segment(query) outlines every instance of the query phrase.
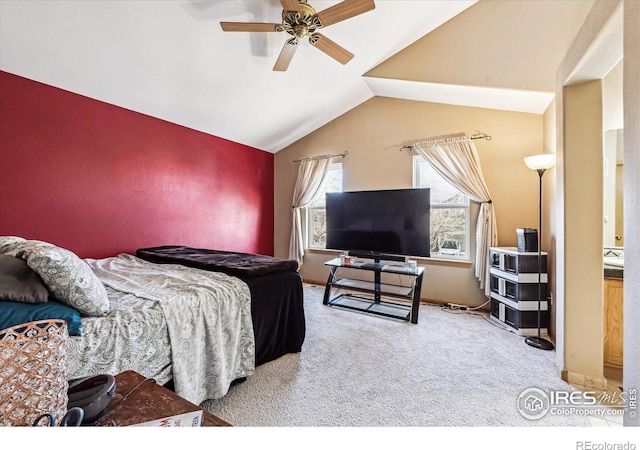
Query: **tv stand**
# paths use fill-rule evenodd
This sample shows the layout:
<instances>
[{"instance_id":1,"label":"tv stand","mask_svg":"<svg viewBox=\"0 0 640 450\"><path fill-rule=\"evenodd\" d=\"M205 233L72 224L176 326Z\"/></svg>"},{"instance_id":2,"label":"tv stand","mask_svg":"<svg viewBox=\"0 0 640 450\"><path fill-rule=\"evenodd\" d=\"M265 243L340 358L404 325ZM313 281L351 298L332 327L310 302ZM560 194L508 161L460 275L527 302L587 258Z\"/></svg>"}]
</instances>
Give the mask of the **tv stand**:
<instances>
[{"instance_id":1,"label":"tv stand","mask_svg":"<svg viewBox=\"0 0 640 450\"><path fill-rule=\"evenodd\" d=\"M386 261L405 262L405 257L400 255L390 254L375 252L367 251L349 250L348 252L349 256L355 257L355 258L372 259L378 263L382 260Z\"/></svg>"},{"instance_id":2,"label":"tv stand","mask_svg":"<svg viewBox=\"0 0 640 450\"><path fill-rule=\"evenodd\" d=\"M378 269L383 270L386 266L386 265L379 262L367 262L358 266L359 268L366 269L374 269L372 270Z\"/></svg>"},{"instance_id":3,"label":"tv stand","mask_svg":"<svg viewBox=\"0 0 640 450\"><path fill-rule=\"evenodd\" d=\"M324 263L331 268L324 294L323 304L354 310L411 322L417 324L422 281L425 267L411 267L404 264L404 258L401 259L402 263L394 264L385 264L376 256L373 262L363 262L356 260L349 263L342 263L339 257ZM373 272L373 281L362 280L344 277L340 277L338 269L342 268L368 271ZM390 283L382 282L382 274L393 274L409 276L413 278L412 286L404 286ZM332 288L347 291L331 297Z\"/></svg>"}]
</instances>

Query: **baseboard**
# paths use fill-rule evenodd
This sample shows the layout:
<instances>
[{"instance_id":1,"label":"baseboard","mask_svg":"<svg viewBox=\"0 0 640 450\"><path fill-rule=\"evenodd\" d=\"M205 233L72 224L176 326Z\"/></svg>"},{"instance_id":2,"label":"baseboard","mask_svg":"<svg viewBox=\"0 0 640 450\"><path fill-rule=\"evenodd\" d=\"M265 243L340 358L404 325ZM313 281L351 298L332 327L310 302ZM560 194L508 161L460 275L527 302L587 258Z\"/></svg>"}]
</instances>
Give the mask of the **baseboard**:
<instances>
[{"instance_id":1,"label":"baseboard","mask_svg":"<svg viewBox=\"0 0 640 450\"><path fill-rule=\"evenodd\" d=\"M604 376L609 380L614 379L612 380L617 380L619 381L623 379L623 368L621 367L615 367L604 365Z\"/></svg>"},{"instance_id":2,"label":"baseboard","mask_svg":"<svg viewBox=\"0 0 640 450\"><path fill-rule=\"evenodd\" d=\"M326 280L321 282L319 281L304 279L303 278L303 283L312 285L316 285L319 287L320 287L324 288L326 284Z\"/></svg>"},{"instance_id":3,"label":"baseboard","mask_svg":"<svg viewBox=\"0 0 640 450\"><path fill-rule=\"evenodd\" d=\"M568 383L573 385L587 389L592 389L605 390L607 387L607 379L603 376L592 376L566 370L562 370L561 374L561 378Z\"/></svg>"},{"instance_id":4,"label":"baseboard","mask_svg":"<svg viewBox=\"0 0 640 450\"><path fill-rule=\"evenodd\" d=\"M442 300L420 297L420 303L424 304L446 305L451 303ZM315 285L319 287L324 289L326 285L326 280L321 282L316 280L302 279L305 284ZM486 306L482 308L482 311L489 312L490 310L490 306ZM468 307L470 309L475 308L478 306L463 305Z\"/></svg>"}]
</instances>

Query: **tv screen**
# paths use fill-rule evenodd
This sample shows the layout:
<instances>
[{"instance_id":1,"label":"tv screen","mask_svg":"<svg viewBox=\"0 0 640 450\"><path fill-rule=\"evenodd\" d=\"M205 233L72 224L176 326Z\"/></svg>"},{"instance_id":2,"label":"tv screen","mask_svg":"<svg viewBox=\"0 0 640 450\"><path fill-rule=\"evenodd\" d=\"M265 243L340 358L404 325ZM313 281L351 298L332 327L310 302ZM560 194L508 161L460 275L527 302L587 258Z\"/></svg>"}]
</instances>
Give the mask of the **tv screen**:
<instances>
[{"instance_id":1,"label":"tv screen","mask_svg":"<svg viewBox=\"0 0 640 450\"><path fill-rule=\"evenodd\" d=\"M430 256L430 189L405 189L330 193L326 193L326 247L330 249L347 250L376 254L383 254L426 257Z\"/></svg>"}]
</instances>

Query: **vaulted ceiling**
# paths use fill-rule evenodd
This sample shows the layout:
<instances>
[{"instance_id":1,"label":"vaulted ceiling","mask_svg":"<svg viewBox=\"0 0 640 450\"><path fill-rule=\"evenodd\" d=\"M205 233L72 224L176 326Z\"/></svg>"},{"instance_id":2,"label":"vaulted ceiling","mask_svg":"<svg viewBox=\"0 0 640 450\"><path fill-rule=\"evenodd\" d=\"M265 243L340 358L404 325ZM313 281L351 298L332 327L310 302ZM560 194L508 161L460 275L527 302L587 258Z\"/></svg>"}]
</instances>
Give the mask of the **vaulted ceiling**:
<instances>
[{"instance_id":1,"label":"vaulted ceiling","mask_svg":"<svg viewBox=\"0 0 640 450\"><path fill-rule=\"evenodd\" d=\"M535 0L427 1L375 0L376 9L322 29L323 34L356 55L343 66L303 40L286 72L271 70L288 36L284 33L224 33L219 21L281 22L282 5L279 0L143 1L81 0L0 1L0 69L79 94L274 153L376 95L537 113L542 114L553 97L556 69L593 2L589 0ZM337 1L308 0L318 12L341 2Z\"/></svg>"}]
</instances>

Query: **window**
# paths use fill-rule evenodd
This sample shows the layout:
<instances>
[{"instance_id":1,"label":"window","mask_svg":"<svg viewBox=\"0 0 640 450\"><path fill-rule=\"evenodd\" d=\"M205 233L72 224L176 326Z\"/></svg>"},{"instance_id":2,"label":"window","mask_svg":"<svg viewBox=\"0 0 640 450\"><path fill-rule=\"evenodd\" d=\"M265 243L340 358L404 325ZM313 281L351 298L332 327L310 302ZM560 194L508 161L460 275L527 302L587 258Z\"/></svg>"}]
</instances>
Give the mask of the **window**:
<instances>
[{"instance_id":1,"label":"window","mask_svg":"<svg viewBox=\"0 0 640 450\"><path fill-rule=\"evenodd\" d=\"M328 192L342 192L342 163L333 163L329 169L328 180L323 193L312 203L307 208L307 244L309 248L326 248L326 221L325 194Z\"/></svg>"},{"instance_id":2,"label":"window","mask_svg":"<svg viewBox=\"0 0 640 450\"><path fill-rule=\"evenodd\" d=\"M430 228L431 250L431 256L469 260L469 233L470 227L469 198L442 178L422 156L414 156L414 188L430 188L431 200L431 224Z\"/></svg>"}]
</instances>

